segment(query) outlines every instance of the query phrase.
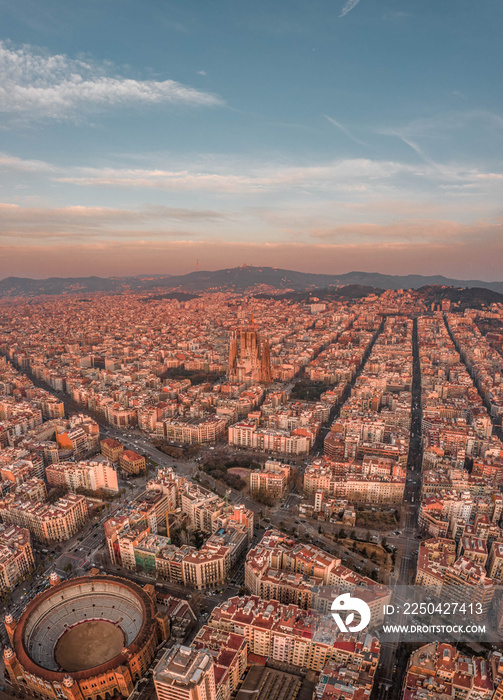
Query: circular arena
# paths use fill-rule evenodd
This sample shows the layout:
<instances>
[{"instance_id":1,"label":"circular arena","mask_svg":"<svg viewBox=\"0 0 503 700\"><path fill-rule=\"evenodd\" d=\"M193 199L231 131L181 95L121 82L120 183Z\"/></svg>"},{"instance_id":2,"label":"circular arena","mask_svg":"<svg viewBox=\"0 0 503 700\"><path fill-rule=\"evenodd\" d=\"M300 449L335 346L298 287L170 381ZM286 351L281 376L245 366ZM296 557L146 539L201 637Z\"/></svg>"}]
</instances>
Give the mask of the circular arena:
<instances>
[{"instance_id":1,"label":"circular arena","mask_svg":"<svg viewBox=\"0 0 503 700\"><path fill-rule=\"evenodd\" d=\"M144 666L152 661L159 638L156 606L152 595L138 585L128 580L106 575L94 575L75 578L54 585L30 602L12 631L12 657L21 668L29 686L34 677L46 684L78 683L85 697L99 697L86 691L97 686L86 681L95 681L98 677L107 679L106 684L101 680L102 698L111 696L121 689L120 684L131 685L123 675L125 667L129 670L132 684L144 671ZM117 676L115 684L110 681Z\"/></svg>"},{"instance_id":2,"label":"circular arena","mask_svg":"<svg viewBox=\"0 0 503 700\"><path fill-rule=\"evenodd\" d=\"M27 655L39 666L50 671L77 671L91 669L119 655L124 647L129 647L140 633L144 620L145 602L135 589L121 581L97 578L93 579L73 580L59 585L34 601L36 604L23 625L22 643ZM91 656L86 663L86 649L94 649L97 662ZM85 643L80 645L81 636Z\"/></svg>"}]
</instances>

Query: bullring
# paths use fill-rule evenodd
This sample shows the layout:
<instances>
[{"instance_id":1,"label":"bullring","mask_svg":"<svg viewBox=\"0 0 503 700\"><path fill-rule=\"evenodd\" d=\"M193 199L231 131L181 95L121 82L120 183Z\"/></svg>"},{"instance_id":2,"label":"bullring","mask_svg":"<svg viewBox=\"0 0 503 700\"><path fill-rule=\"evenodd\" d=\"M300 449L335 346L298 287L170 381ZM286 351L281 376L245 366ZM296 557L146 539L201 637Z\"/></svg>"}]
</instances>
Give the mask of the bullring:
<instances>
[{"instance_id":1,"label":"bullring","mask_svg":"<svg viewBox=\"0 0 503 700\"><path fill-rule=\"evenodd\" d=\"M104 700L117 694L127 697L133 689L135 681L144 674L155 654L157 646L169 636L169 621L157 610L152 586L141 587L131 581L113 576L92 574L57 583L30 602L17 622L9 615L5 620L12 646L4 654L6 666L12 681L21 688L27 686L44 697L61 697L96 700Z\"/></svg>"}]
</instances>

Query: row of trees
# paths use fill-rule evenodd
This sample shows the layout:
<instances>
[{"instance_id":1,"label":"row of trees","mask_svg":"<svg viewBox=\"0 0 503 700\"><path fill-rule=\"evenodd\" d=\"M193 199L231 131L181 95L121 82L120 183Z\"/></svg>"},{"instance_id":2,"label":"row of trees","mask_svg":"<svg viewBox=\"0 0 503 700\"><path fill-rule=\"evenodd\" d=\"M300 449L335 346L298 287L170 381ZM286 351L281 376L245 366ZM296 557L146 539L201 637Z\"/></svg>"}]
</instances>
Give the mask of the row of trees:
<instances>
[{"instance_id":1,"label":"row of trees","mask_svg":"<svg viewBox=\"0 0 503 700\"><path fill-rule=\"evenodd\" d=\"M291 400L314 401L319 401L321 394L326 391L328 387L325 383L318 381L312 381L308 378L304 378L297 382L293 387L290 396Z\"/></svg>"},{"instance_id":2,"label":"row of trees","mask_svg":"<svg viewBox=\"0 0 503 700\"><path fill-rule=\"evenodd\" d=\"M225 454L219 452L207 458L202 466L202 470L207 474L213 478L221 481L231 488L240 491L246 487L246 481L236 474L230 473L229 470L234 468L251 469L251 470L260 468L260 465L251 458L245 457L225 458Z\"/></svg>"},{"instance_id":3,"label":"row of trees","mask_svg":"<svg viewBox=\"0 0 503 700\"><path fill-rule=\"evenodd\" d=\"M175 459L181 459L185 458L188 459L197 455L200 449L200 445L196 444L183 447L178 447L168 444L163 440L155 437L152 441L153 446L165 454Z\"/></svg>"},{"instance_id":4,"label":"row of trees","mask_svg":"<svg viewBox=\"0 0 503 700\"><path fill-rule=\"evenodd\" d=\"M219 480L231 488L240 491L244 489L246 485L246 483L241 477L236 474L229 473L225 464L216 465L205 463L202 468L204 472L214 479Z\"/></svg>"},{"instance_id":5,"label":"row of trees","mask_svg":"<svg viewBox=\"0 0 503 700\"><path fill-rule=\"evenodd\" d=\"M160 375L161 379L182 380L188 378L193 386L205 383L213 384L217 382L220 376L218 373L201 370L189 370L180 367L176 368L170 368Z\"/></svg>"},{"instance_id":6,"label":"row of trees","mask_svg":"<svg viewBox=\"0 0 503 700\"><path fill-rule=\"evenodd\" d=\"M119 493L110 492L103 489L99 489L96 491L91 490L84 487L76 487L76 493L82 495L92 498L99 498L100 500L110 502L114 500L119 497ZM125 489L121 489L121 493L125 493Z\"/></svg>"}]
</instances>

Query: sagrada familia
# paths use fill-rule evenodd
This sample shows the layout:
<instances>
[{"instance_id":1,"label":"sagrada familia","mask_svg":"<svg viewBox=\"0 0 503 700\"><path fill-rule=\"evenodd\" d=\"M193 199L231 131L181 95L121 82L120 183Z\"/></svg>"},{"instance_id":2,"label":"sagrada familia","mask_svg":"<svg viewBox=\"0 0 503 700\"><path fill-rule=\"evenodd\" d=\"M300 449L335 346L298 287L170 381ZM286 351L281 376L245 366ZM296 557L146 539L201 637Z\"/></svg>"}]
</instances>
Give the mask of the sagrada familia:
<instances>
[{"instance_id":1,"label":"sagrada familia","mask_svg":"<svg viewBox=\"0 0 503 700\"><path fill-rule=\"evenodd\" d=\"M250 327L232 331L229 350L229 381L245 382L249 384L257 382L262 383L270 383L272 378L271 372L270 351L269 341L261 337L258 331Z\"/></svg>"}]
</instances>

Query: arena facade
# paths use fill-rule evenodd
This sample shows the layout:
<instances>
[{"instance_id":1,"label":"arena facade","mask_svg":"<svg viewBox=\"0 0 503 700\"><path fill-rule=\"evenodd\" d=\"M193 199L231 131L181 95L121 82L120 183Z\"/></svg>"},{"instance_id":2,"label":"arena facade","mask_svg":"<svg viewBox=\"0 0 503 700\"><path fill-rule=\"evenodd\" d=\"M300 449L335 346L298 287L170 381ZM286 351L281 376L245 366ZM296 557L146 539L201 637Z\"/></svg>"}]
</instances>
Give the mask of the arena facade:
<instances>
[{"instance_id":1,"label":"arena facade","mask_svg":"<svg viewBox=\"0 0 503 700\"><path fill-rule=\"evenodd\" d=\"M4 650L5 665L13 685L21 690L28 688L42 698L65 698L69 700L106 700L113 697L129 697L135 683L146 671L154 658L158 645L169 637L169 620L165 614L157 610L154 587L150 585L142 587L126 579L108 575L100 575L93 569L89 575L75 578L62 582L55 576L51 577L51 587L31 601L17 622L11 615L6 615L5 624L12 646Z\"/></svg>"}]
</instances>

